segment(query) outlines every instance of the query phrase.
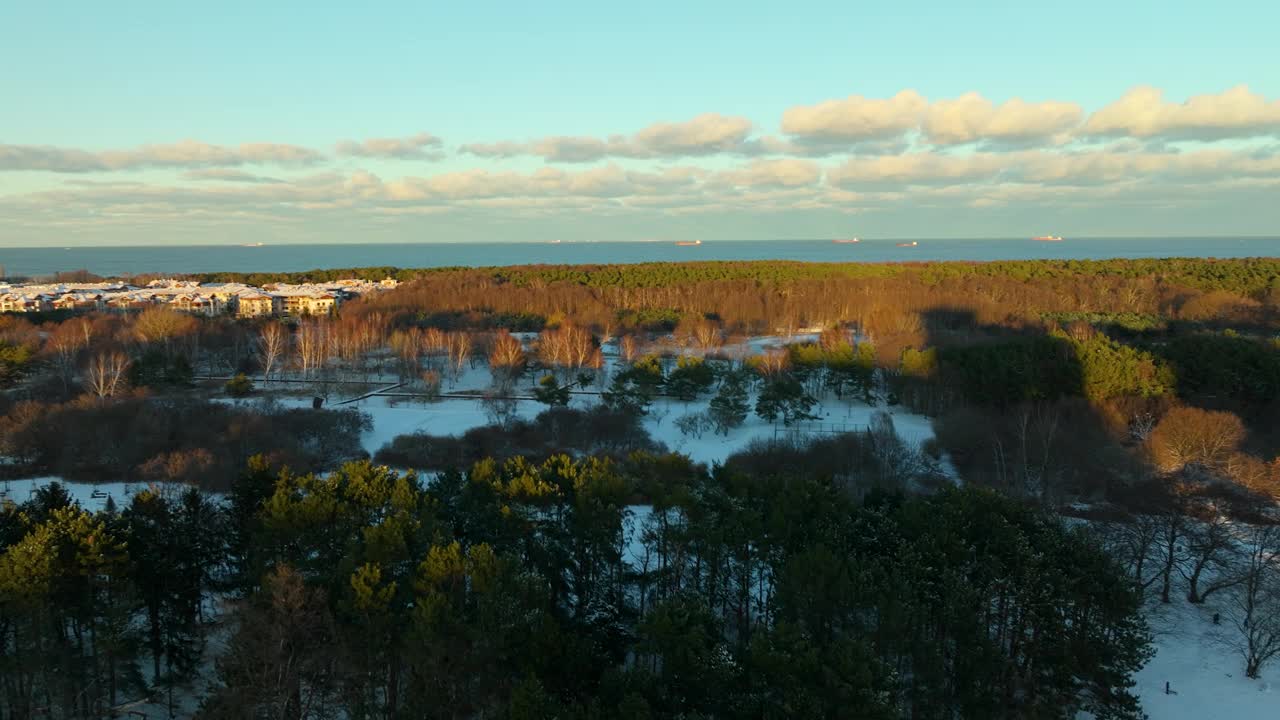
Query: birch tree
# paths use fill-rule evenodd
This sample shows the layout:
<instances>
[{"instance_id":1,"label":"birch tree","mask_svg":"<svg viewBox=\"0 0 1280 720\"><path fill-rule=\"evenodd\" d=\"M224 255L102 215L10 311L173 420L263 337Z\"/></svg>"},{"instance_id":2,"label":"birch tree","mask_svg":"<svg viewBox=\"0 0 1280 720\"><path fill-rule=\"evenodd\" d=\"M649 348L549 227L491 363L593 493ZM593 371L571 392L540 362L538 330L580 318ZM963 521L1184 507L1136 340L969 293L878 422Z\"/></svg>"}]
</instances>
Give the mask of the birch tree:
<instances>
[{"instance_id":1,"label":"birch tree","mask_svg":"<svg viewBox=\"0 0 1280 720\"><path fill-rule=\"evenodd\" d=\"M86 383L91 393L101 400L119 394L126 385L126 374L130 364L129 357L122 352L117 351L98 354L91 358L86 369Z\"/></svg>"},{"instance_id":2,"label":"birch tree","mask_svg":"<svg viewBox=\"0 0 1280 720\"><path fill-rule=\"evenodd\" d=\"M258 337L258 348L263 370L263 378L264 382L270 378L272 371L287 351L288 339L288 332L281 323L273 322L263 326Z\"/></svg>"}]
</instances>

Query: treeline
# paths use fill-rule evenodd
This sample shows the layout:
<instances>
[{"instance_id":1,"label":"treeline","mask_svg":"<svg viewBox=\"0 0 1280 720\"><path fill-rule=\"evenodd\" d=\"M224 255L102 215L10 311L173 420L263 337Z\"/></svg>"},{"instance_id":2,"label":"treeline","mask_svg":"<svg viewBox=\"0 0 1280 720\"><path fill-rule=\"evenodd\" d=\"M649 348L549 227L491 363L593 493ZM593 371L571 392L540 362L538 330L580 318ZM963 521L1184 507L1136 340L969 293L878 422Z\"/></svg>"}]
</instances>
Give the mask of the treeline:
<instances>
[{"instance_id":1,"label":"treeline","mask_svg":"<svg viewBox=\"0 0 1280 720\"><path fill-rule=\"evenodd\" d=\"M879 278L916 274L935 285L958 279L977 277L1006 277L1021 281L1115 277L1129 279L1153 278L1161 282L1207 291L1222 290L1256 297L1276 288L1280 272L1280 260L1273 258L1218 259L1208 258L1168 258L1164 259L1038 260L978 262L957 261L918 263L810 263L794 261L724 261L583 265L544 265L473 268L446 267L413 269L389 266L268 273L204 273L185 276L203 282L241 282L260 285L276 282L319 282L350 278L377 280L389 277L404 281L432 275L473 274L490 277L495 283L519 285L565 283L594 287L665 287L709 281L742 280L777 282L839 278Z\"/></svg>"},{"instance_id":2,"label":"treeline","mask_svg":"<svg viewBox=\"0 0 1280 720\"><path fill-rule=\"evenodd\" d=\"M196 717L581 718L761 718L816 717L904 718L1141 717L1130 679L1151 652L1132 582L1089 536L1032 507L980 489L950 490L928 497L901 494L887 485L862 497L849 491L850 468L812 473L786 464L802 448L756 449L754 457L711 471L678 457L637 453L617 462L589 457L479 462L466 472L445 472L429 483L364 462L324 476L274 472L258 461L235 482L224 508L141 493L126 509L87 514L50 491L0 517L0 650L7 716L99 717L142 694L183 714L190 705L163 690L212 673L196 659L209 641L201 600L220 588L242 598L220 624L230 633L216 659L216 680L195 711Z\"/></svg>"},{"instance_id":3,"label":"treeline","mask_svg":"<svg viewBox=\"0 0 1280 720\"><path fill-rule=\"evenodd\" d=\"M1280 463L1280 436L1273 421L1280 413L1280 342L1231 334L1191 334L1125 344L1080 322L1054 332L992 339L919 351L905 350L897 367L884 370L893 399L935 416L938 439L966 479L1053 502L1067 502L1079 498L1117 501L1154 476L1189 467L1199 475L1280 497L1280 488L1255 468ZM1217 423L1199 423L1203 432L1185 442L1209 441L1215 430L1240 429L1208 451L1174 466L1154 460L1150 442L1187 417L1214 417Z\"/></svg>"},{"instance_id":4,"label":"treeline","mask_svg":"<svg viewBox=\"0 0 1280 720\"><path fill-rule=\"evenodd\" d=\"M1011 477L1030 461L1009 464L1010 454L1029 455L1030 417L1044 417L1055 447L1066 434L1091 439L1101 455L1128 458L1104 473L1051 468L1035 472L1062 497L1081 492L1100 498L1145 470L1138 435L1178 404L1233 413L1247 426L1240 452L1266 464L1280 454L1280 351L1275 288L1273 259L828 266L793 263L711 263L437 270L397 290L348 303L337 316L290 323L198 319L157 308L133 316L92 315L34 326L24 319L0 318L0 382L21 387L9 396L63 402L85 393L101 399L146 389L157 394L186 392L195 373L247 373L229 392L252 393L253 381L307 380L313 393L327 398L338 378L379 377L391 366L412 392L430 398L478 364L489 364L495 395L510 394L516 380L554 375L555 390L573 383L599 385L611 409L642 413L658 393L689 399L716 390L706 417L680 418L692 433L731 429L753 410L771 421L802 422L823 395L874 403L901 403L967 432L945 432L944 449L956 457L981 459L960 468L981 477ZM747 335L787 333L822 327L821 337L745 360L756 371L727 384L718 365L699 366L699 357L744 358ZM605 351L622 361L614 377L605 377ZM745 394L760 390L753 408ZM1004 433L1010 417L1024 420ZM514 337L511 329L539 335Z\"/></svg>"},{"instance_id":5,"label":"treeline","mask_svg":"<svg viewBox=\"0 0 1280 720\"><path fill-rule=\"evenodd\" d=\"M665 449L652 440L637 414L619 411L600 405L584 410L553 405L530 420L507 417L508 407L492 407L505 401L494 399L489 402L494 423L469 429L459 436L448 435L436 436L421 432L395 437L373 457L376 462L396 467L433 471L468 467L488 457L501 462L518 456L540 461L557 454L568 454L575 457L592 456L621 459L637 451L652 452Z\"/></svg>"},{"instance_id":6,"label":"treeline","mask_svg":"<svg viewBox=\"0 0 1280 720\"><path fill-rule=\"evenodd\" d=\"M243 471L250 456L259 455L301 471L323 470L363 455L359 434L369 427L369 418L354 410L316 410L267 405L242 406L191 399L154 399L143 396L128 396L106 401L87 396L64 403L18 402L0 417L0 456L9 458L0 472L12 477L54 475L71 479L149 482L182 482L208 490L225 491L229 479Z\"/></svg>"},{"instance_id":7,"label":"treeline","mask_svg":"<svg viewBox=\"0 0 1280 720\"><path fill-rule=\"evenodd\" d=\"M200 668L209 628L211 601L225 557L225 511L194 487L171 493L142 490L122 509L109 502L105 510L93 514L79 507L60 484L54 483L37 489L32 498L18 506L7 500L0 508L0 698L5 718L115 718L146 699L172 716L184 710L182 683Z\"/></svg>"}]
</instances>

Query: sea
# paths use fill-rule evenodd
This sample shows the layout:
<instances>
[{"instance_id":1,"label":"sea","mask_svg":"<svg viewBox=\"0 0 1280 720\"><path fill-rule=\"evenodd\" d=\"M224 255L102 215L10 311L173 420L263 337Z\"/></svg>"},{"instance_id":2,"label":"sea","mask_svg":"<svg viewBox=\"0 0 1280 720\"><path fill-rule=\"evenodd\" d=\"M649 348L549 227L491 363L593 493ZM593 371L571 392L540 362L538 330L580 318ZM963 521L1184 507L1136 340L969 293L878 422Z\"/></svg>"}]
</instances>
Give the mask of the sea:
<instances>
[{"instance_id":1,"label":"sea","mask_svg":"<svg viewBox=\"0 0 1280 720\"><path fill-rule=\"evenodd\" d=\"M830 240L709 240L693 246L664 242L457 243L220 245L52 247L0 248L0 265L9 278L47 276L60 271L85 270L103 276L124 276L147 273L276 272L334 268L384 266L407 268L464 266L473 267L538 264L587 264L717 260L786 260L820 262L980 261L1038 259L1085 259L1175 257L1280 257L1280 237L1217 237L1119 238L1092 237L1050 242L1008 238L918 239L913 247L901 247L911 239L864 239L857 243L835 243Z\"/></svg>"}]
</instances>

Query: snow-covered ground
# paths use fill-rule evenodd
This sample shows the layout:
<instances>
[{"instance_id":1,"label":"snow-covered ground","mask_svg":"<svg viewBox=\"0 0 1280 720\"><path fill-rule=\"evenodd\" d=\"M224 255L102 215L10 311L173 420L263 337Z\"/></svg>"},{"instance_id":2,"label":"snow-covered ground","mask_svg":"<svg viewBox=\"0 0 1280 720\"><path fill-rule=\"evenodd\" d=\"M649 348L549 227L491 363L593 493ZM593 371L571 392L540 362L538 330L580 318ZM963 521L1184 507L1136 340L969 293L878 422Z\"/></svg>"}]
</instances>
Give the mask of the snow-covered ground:
<instances>
[{"instance_id":1,"label":"snow-covered ground","mask_svg":"<svg viewBox=\"0 0 1280 720\"><path fill-rule=\"evenodd\" d=\"M655 402L644 422L645 427L654 439L666 445L670 450L688 455L695 461L706 463L722 462L754 441L785 437L792 433L807 434L865 430L876 412L889 412L898 435L904 440L917 446L935 436L929 418L896 408L870 406L863 403L836 403L815 407L815 414L820 416L817 421L801 423L794 429L767 422L752 412L741 427L730 430L727 435L718 435L709 430L698 437L684 435L674 422L685 414L706 412L710 398L706 397L690 403L664 399Z\"/></svg>"},{"instance_id":2,"label":"snow-covered ground","mask_svg":"<svg viewBox=\"0 0 1280 720\"><path fill-rule=\"evenodd\" d=\"M889 411L899 436L917 446L934 436L930 419L898 408L880 407L828 398L814 410L821 417L794 430L770 423L751 413L744 424L721 437L708 429L699 436L682 434L675 421L685 414L706 412L712 395L707 394L697 401L688 403L659 397L643 422L651 437L673 451L687 454L697 462L719 463L757 439L770 439L798 432L802 434L862 430L869 425L874 412ZM398 435L420 432L435 435L460 435L468 430L492 422L480 400L449 397L430 403L409 397L414 391L408 387L393 390L399 397L378 396L343 404L341 400L377 389L376 385L392 386L398 381L386 372L364 376L371 385L341 385L326 407L354 407L370 415L374 427L362 437L364 449L372 455ZM756 336L713 349L710 353L738 360L791 344L817 341L818 335L814 329L802 329L791 335ZM479 395L492 387L492 376L483 361L465 366L460 373L443 372L441 390L447 394L469 393ZM622 365L615 339L602 346L605 377L611 377ZM530 420L547 407L532 400L515 401L515 415ZM697 349L679 347L672 336L651 344L645 351L702 353ZM534 383L544 372L535 370L522 377L512 390L515 395L531 396ZM259 382L259 391L304 393L305 385ZM599 402L598 394L574 394L570 406L584 409ZM281 404L293 407L311 407L310 396L278 398ZM515 333L531 352L536 333ZM956 476L950 464L944 457L942 470ZM599 384L589 390L596 392L604 386Z\"/></svg>"},{"instance_id":3,"label":"snow-covered ground","mask_svg":"<svg viewBox=\"0 0 1280 720\"><path fill-rule=\"evenodd\" d=\"M1212 625L1213 605L1196 607L1179 598L1167 606L1156 603L1148 606L1146 615L1155 635L1156 656L1135 677L1137 693L1145 711L1152 720L1268 720L1280 717L1280 661L1264 668L1259 679L1253 680L1244 676L1244 659L1229 643L1235 632L1224 617L1221 625ZM1166 681L1174 694L1165 694Z\"/></svg>"},{"instance_id":4,"label":"snow-covered ground","mask_svg":"<svg viewBox=\"0 0 1280 720\"><path fill-rule=\"evenodd\" d=\"M371 416L372 429L362 435L363 448L372 455L397 436L420 432L429 434L458 436L470 429L492 423L481 400L461 398L446 398L433 402L376 396L344 405L330 407L355 408ZM705 395L701 400L687 403L661 397L654 403L642 423L653 438L673 451L689 455L695 462L719 463L757 439L770 439L787 435L792 430L765 421L752 413L743 425L722 436L708 430L697 436L684 435L675 422L685 414L706 412L711 397ZM934 436L929 418L896 408L874 407L860 403L842 403L817 408L820 420L800 426L799 432L857 431L867 428L875 411L889 411L899 436L908 442L918 445ZM530 420L546 409L546 405L530 400L518 400L514 402L516 416ZM600 401L597 395L573 395L571 406L584 409ZM280 405L292 407L310 407L310 400L301 398L280 398Z\"/></svg>"},{"instance_id":5,"label":"snow-covered ground","mask_svg":"<svg viewBox=\"0 0 1280 720\"><path fill-rule=\"evenodd\" d=\"M128 503L133 494L148 487L145 483L104 482L94 483L68 482L56 477L38 477L0 482L0 502L7 500L20 504L33 497L37 488L45 486L52 482L60 482L66 489L69 495L84 509L93 512L105 509L108 497L113 499L119 509L123 509Z\"/></svg>"}]
</instances>

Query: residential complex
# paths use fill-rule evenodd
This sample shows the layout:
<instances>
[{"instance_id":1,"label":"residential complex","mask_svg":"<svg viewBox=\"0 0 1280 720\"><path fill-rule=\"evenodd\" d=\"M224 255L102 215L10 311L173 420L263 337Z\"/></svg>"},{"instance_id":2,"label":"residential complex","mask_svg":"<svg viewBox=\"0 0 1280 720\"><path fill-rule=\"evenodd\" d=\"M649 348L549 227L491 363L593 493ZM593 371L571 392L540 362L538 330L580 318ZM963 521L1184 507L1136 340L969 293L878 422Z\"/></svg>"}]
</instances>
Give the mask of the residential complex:
<instances>
[{"instance_id":1,"label":"residential complex","mask_svg":"<svg viewBox=\"0 0 1280 720\"><path fill-rule=\"evenodd\" d=\"M308 316L329 314L345 300L372 292L395 288L399 283L391 278L376 282L351 279L320 283L294 284L277 283L258 287L237 283L210 283L168 279L152 281L141 287L115 281L92 283L0 284L0 312L95 311L135 311L158 305L166 306L179 311L206 316L233 315L246 318L276 316Z\"/></svg>"}]
</instances>

